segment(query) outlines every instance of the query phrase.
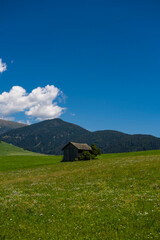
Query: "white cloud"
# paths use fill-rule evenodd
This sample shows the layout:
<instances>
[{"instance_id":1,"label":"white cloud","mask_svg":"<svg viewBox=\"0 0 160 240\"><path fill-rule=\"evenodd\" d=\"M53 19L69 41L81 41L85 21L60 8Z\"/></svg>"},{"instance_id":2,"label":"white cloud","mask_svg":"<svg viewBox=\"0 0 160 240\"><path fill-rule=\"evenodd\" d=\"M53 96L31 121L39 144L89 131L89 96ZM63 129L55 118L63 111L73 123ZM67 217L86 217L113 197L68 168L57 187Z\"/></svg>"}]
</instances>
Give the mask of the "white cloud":
<instances>
[{"instance_id":1,"label":"white cloud","mask_svg":"<svg viewBox=\"0 0 160 240\"><path fill-rule=\"evenodd\" d=\"M2 59L0 57L0 73L1 73L7 70L7 66L6 63L2 63Z\"/></svg>"},{"instance_id":2,"label":"white cloud","mask_svg":"<svg viewBox=\"0 0 160 240\"><path fill-rule=\"evenodd\" d=\"M15 86L8 92L3 92L0 96L0 116L3 117L7 117L11 115L12 114L19 112L24 112L26 116L33 117L34 117L38 120L42 120L55 118L60 116L63 113L64 109L56 104L58 103L53 101L63 93L57 88L53 85L48 85L44 88L38 87L37 88L32 90L32 92L28 94L25 89L19 86Z\"/></svg>"}]
</instances>

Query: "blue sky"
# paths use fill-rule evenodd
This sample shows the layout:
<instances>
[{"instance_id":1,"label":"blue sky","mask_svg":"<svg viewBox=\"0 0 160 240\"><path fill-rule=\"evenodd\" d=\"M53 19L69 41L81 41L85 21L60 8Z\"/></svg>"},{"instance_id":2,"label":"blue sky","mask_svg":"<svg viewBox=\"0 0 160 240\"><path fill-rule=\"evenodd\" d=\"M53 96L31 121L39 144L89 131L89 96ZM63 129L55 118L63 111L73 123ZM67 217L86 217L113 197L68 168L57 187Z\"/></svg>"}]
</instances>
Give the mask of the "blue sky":
<instances>
[{"instance_id":1,"label":"blue sky","mask_svg":"<svg viewBox=\"0 0 160 240\"><path fill-rule=\"evenodd\" d=\"M33 97L29 94L40 86L40 91L48 85L57 87L59 91L51 108L58 106L60 117L64 120L72 122L90 130L113 129L133 134L142 133L160 136L160 101L159 97L160 81L160 6L159 0L131 1L118 0L108 1L54 1L49 0L41 1L0 0L0 58L7 66L7 70L0 73L0 93L9 92L14 86L20 86L19 91L24 90L30 102ZM45 103L43 102L41 117L32 114L38 103L34 103L29 109L14 110L5 114L2 110L11 107L3 104L12 100L16 106L16 100L2 96L0 101L1 106L0 113L2 117L11 119L34 122L38 119L44 119L48 117L43 108L47 110ZM53 99L49 98L49 105ZM26 117L25 111L29 113ZM14 97L18 99L15 93Z\"/></svg>"}]
</instances>

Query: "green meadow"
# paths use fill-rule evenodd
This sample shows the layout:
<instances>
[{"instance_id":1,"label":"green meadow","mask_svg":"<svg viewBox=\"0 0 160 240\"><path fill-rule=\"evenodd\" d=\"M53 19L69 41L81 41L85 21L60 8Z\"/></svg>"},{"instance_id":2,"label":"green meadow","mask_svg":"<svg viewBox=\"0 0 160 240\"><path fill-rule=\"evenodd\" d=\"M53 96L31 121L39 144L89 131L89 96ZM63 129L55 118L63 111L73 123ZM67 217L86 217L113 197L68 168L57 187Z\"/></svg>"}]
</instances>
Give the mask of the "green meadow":
<instances>
[{"instance_id":1,"label":"green meadow","mask_svg":"<svg viewBox=\"0 0 160 240\"><path fill-rule=\"evenodd\" d=\"M11 144L8 144L2 141L1 143L0 141L0 156L16 156L20 155L20 156L29 155L36 156L34 155L39 155L41 154L30 152L18 147Z\"/></svg>"},{"instance_id":2,"label":"green meadow","mask_svg":"<svg viewBox=\"0 0 160 240\"><path fill-rule=\"evenodd\" d=\"M160 239L160 151L143 152L116 154L102 154L98 160L61 163L62 156L0 156L0 239L42 240L49 239L62 240L66 239L75 240L114 240L123 239L127 240Z\"/></svg>"}]
</instances>

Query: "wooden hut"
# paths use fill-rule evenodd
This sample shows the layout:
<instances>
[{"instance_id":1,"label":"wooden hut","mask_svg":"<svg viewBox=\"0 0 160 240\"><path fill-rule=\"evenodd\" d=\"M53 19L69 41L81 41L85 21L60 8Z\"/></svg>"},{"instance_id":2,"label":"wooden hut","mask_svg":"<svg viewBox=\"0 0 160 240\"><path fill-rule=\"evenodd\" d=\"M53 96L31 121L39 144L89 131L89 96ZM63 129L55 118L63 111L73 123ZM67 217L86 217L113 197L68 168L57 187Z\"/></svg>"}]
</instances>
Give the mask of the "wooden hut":
<instances>
[{"instance_id":1,"label":"wooden hut","mask_svg":"<svg viewBox=\"0 0 160 240\"><path fill-rule=\"evenodd\" d=\"M82 153L83 151L87 151L92 152L92 148L87 144L85 143L81 143L69 142L68 144L64 146L62 150L63 150L64 154L63 161L75 161L76 158L80 158L79 157Z\"/></svg>"}]
</instances>

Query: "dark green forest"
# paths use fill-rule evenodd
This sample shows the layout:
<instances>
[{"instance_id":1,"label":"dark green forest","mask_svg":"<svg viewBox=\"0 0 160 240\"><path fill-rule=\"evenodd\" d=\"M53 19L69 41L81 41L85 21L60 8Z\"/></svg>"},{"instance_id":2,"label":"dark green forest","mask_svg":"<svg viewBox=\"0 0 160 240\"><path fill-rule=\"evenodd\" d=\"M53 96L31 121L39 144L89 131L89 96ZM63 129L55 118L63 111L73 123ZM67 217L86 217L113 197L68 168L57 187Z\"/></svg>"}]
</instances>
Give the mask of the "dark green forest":
<instances>
[{"instance_id":1,"label":"dark green forest","mask_svg":"<svg viewBox=\"0 0 160 240\"><path fill-rule=\"evenodd\" d=\"M77 125L66 122L60 119L55 119L51 120L48 120L27 126L12 130L1 135L1 140L23 148L30 151L48 154L57 155L62 154L61 148L70 141L84 143L86 143L90 145L94 143L97 147L101 149L102 153L114 153L140 151L149 150L160 149L160 139L150 135L131 135L116 131L108 130L91 132Z\"/></svg>"}]
</instances>

